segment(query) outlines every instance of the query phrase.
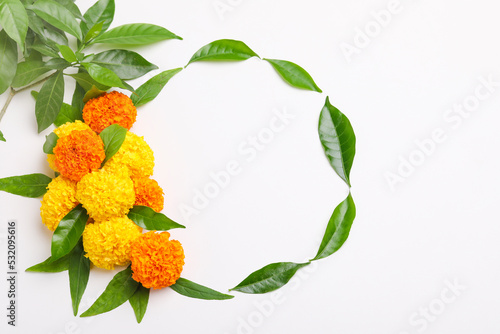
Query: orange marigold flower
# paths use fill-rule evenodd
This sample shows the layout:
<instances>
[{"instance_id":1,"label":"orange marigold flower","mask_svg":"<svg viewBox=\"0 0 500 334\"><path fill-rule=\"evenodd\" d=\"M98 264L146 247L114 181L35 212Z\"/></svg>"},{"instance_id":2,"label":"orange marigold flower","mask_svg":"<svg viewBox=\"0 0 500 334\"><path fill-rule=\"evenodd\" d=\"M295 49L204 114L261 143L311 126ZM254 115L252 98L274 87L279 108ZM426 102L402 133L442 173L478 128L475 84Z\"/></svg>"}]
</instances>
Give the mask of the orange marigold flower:
<instances>
[{"instance_id":1,"label":"orange marigold flower","mask_svg":"<svg viewBox=\"0 0 500 334\"><path fill-rule=\"evenodd\" d=\"M54 130L53 132L60 138L68 135L72 132L76 130L87 130L91 131L91 128L86 124L79 120L74 121L76 122L68 122L55 129ZM47 160L51 169L57 172L59 172L55 164L55 155L53 154L48 154L47 156Z\"/></svg>"},{"instance_id":2,"label":"orange marigold flower","mask_svg":"<svg viewBox=\"0 0 500 334\"><path fill-rule=\"evenodd\" d=\"M176 240L169 240L170 234L167 232L157 233L150 231L142 235L133 242L131 247L130 254L131 266L133 273L132 278L140 283L146 288L160 289L174 284L180 276L184 265L184 252L181 243Z\"/></svg>"},{"instance_id":3,"label":"orange marigold flower","mask_svg":"<svg viewBox=\"0 0 500 334\"><path fill-rule=\"evenodd\" d=\"M159 212L163 209L164 204L164 200L163 191L156 181L147 177L141 177L133 179L134 183L135 197L135 201L134 205L147 206L153 209L154 211Z\"/></svg>"},{"instance_id":4,"label":"orange marigold flower","mask_svg":"<svg viewBox=\"0 0 500 334\"><path fill-rule=\"evenodd\" d=\"M69 134L58 139L57 144L53 150L55 157L55 165L58 171L64 176L74 181L79 181L85 175L100 168L101 164L105 157L104 145L100 137L90 130L75 130Z\"/></svg>"},{"instance_id":5,"label":"orange marigold flower","mask_svg":"<svg viewBox=\"0 0 500 334\"><path fill-rule=\"evenodd\" d=\"M136 120L137 112L136 108L129 97L117 91L112 91L114 92L106 93L96 98L89 100L84 107L83 112L83 119L93 130L99 133L111 124L118 124L129 130Z\"/></svg>"}]
</instances>

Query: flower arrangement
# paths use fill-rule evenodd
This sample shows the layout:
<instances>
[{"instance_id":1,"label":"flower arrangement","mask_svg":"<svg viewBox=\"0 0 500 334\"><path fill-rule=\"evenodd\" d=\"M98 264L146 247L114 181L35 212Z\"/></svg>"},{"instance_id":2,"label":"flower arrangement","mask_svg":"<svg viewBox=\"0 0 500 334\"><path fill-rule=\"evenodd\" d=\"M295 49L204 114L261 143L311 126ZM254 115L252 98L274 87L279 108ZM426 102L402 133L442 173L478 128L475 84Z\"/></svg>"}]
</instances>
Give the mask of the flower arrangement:
<instances>
[{"instance_id":1,"label":"flower arrangement","mask_svg":"<svg viewBox=\"0 0 500 334\"><path fill-rule=\"evenodd\" d=\"M40 173L0 178L0 191L33 198L42 197L40 211L42 223L52 232L51 255L46 261L25 269L30 272L57 272L68 271L73 311L76 316L89 279L91 266L109 270L126 266L113 277L105 290L81 317L92 316L110 311L128 301L134 310L137 321L142 322L151 289L169 288L187 297L211 300L226 300L235 296L219 292L181 277L185 257L181 242L171 239L169 230L184 227L163 214L164 194L159 184L153 179L154 153L144 139L130 131L137 118L137 108L153 100L174 75L196 62L221 61L243 61L250 58L257 58L269 64L287 84L295 88L322 93L310 75L299 65L285 60L262 58L241 41L225 39L215 41L200 48L185 66L158 73L135 90L128 82L158 68L133 51L113 49L94 54L85 52L92 44L143 45L169 39L183 39L164 28L148 24L127 24L108 30L113 20L115 0L99 0L82 15L73 2L53 0L22 1L6 0L0 3L0 43L5 51L0 74L0 95L10 88L10 94L0 113L0 121L13 97L19 92L41 85L39 92L31 91L35 99L35 113L39 133L54 125L55 129L47 136L43 148L48 164L55 174L53 178ZM348 187L348 196L333 211L316 255L305 263L285 262L272 263L254 272L229 291L256 294L266 293L281 288L303 267L334 254L347 240L356 212L350 189L350 173L355 153L355 135L348 118L330 103L328 96L320 113L318 131L320 141L330 165ZM63 102L65 77L75 79L76 85L71 105ZM68 46L66 33L76 38L76 50ZM129 96L113 88L131 91ZM18 52L23 53L23 60L18 62ZM64 37L54 41L54 33ZM7 141L1 131L0 141ZM32 21L28 26L28 12Z\"/></svg>"}]
</instances>

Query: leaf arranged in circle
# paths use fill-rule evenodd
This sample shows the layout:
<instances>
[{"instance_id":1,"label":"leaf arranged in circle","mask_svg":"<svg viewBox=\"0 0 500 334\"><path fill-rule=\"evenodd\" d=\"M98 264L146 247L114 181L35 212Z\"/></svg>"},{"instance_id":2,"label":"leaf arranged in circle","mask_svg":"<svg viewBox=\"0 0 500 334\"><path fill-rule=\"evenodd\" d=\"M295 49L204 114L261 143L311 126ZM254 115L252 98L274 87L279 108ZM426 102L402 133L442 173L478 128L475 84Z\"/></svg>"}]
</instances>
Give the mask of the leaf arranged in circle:
<instances>
[{"instance_id":1,"label":"leaf arranged in circle","mask_svg":"<svg viewBox=\"0 0 500 334\"><path fill-rule=\"evenodd\" d=\"M228 39L222 39L210 43L199 49L192 57L188 63L188 65L194 62L198 61L221 60L244 60L248 59L252 57L260 57L244 43L240 41Z\"/></svg>"},{"instance_id":2,"label":"leaf arranged in circle","mask_svg":"<svg viewBox=\"0 0 500 334\"><path fill-rule=\"evenodd\" d=\"M320 246L316 256L311 260L317 260L328 257L340 249L348 237L352 225L356 215L356 210L354 202L350 193L349 193L348 197L336 207L330 219Z\"/></svg>"},{"instance_id":3,"label":"leaf arranged in circle","mask_svg":"<svg viewBox=\"0 0 500 334\"><path fill-rule=\"evenodd\" d=\"M71 252L78 242L83 232L89 217L86 211L80 203L66 215L59 223L52 237L51 250L51 256L54 261L66 255Z\"/></svg>"},{"instance_id":4,"label":"leaf arranged in circle","mask_svg":"<svg viewBox=\"0 0 500 334\"><path fill-rule=\"evenodd\" d=\"M55 75L51 77L42 85L35 104L35 111L38 127L38 131L39 133L51 125L57 117L62 106L64 94L64 79L62 71L58 71Z\"/></svg>"},{"instance_id":5,"label":"leaf arranged in circle","mask_svg":"<svg viewBox=\"0 0 500 334\"><path fill-rule=\"evenodd\" d=\"M350 122L348 118L336 108L330 104L329 98L327 97L323 108L320 115L318 131L321 143L325 153L331 165L335 171L346 183L350 187L350 181L349 177L355 154L355 146L356 140L354 132Z\"/></svg>"},{"instance_id":6,"label":"leaf arranged in circle","mask_svg":"<svg viewBox=\"0 0 500 334\"><path fill-rule=\"evenodd\" d=\"M35 198L39 197L45 194L47 191L48 184L53 180L51 178L43 174L35 173L36 174L31 174L19 176L15 176L3 178L0 179L0 191L4 191L13 194L26 197Z\"/></svg>"},{"instance_id":7,"label":"leaf arranged in circle","mask_svg":"<svg viewBox=\"0 0 500 334\"><path fill-rule=\"evenodd\" d=\"M31 272L51 272L49 273L61 272L69 269L70 257L71 253L70 253L54 261L53 262L51 256L46 260L40 263L30 267L25 270Z\"/></svg>"},{"instance_id":8,"label":"leaf arranged in circle","mask_svg":"<svg viewBox=\"0 0 500 334\"><path fill-rule=\"evenodd\" d=\"M25 9L24 5L18 0L2 0L0 3L0 25L5 31L19 46L21 50L24 48L25 39L27 34L28 28L28 16Z\"/></svg>"},{"instance_id":9,"label":"leaf arranged in circle","mask_svg":"<svg viewBox=\"0 0 500 334\"><path fill-rule=\"evenodd\" d=\"M124 80L134 79L140 77L149 72L158 68L157 66L149 62L137 53L132 51L115 49L102 52L94 55L92 59L92 63L106 68L114 72L119 77Z\"/></svg>"},{"instance_id":10,"label":"leaf arranged in circle","mask_svg":"<svg viewBox=\"0 0 500 334\"><path fill-rule=\"evenodd\" d=\"M282 287L292 278L297 271L299 269L310 264L310 262L306 263L279 262L279 263L270 264L256 271L251 274L235 287L229 290L233 290L245 293L254 294L260 294L270 292Z\"/></svg>"},{"instance_id":11,"label":"leaf arranged in circle","mask_svg":"<svg viewBox=\"0 0 500 334\"><path fill-rule=\"evenodd\" d=\"M183 39L163 27L151 24L139 23L134 23L132 24L125 24L112 29L102 34L93 40L93 43L121 44L136 45L142 45L149 44L169 39L178 39L182 40Z\"/></svg>"},{"instance_id":12,"label":"leaf arranged in circle","mask_svg":"<svg viewBox=\"0 0 500 334\"><path fill-rule=\"evenodd\" d=\"M137 290L134 293L130 298L129 302L133 309L138 323L141 323L147 309L149 299L150 289L143 287L142 284L138 284Z\"/></svg>"},{"instance_id":13,"label":"leaf arranged in circle","mask_svg":"<svg viewBox=\"0 0 500 334\"><path fill-rule=\"evenodd\" d=\"M72 35L81 41L82 39L82 32L80 27L72 13L67 8L55 1L51 0L37 0L34 4L29 7L28 8L35 12L39 17L46 21L50 24L57 28L62 30Z\"/></svg>"},{"instance_id":14,"label":"leaf arranged in circle","mask_svg":"<svg viewBox=\"0 0 500 334\"><path fill-rule=\"evenodd\" d=\"M16 72L17 63L18 57L17 46L14 40L11 39L4 30L0 30L0 35L0 94L4 93L8 88L11 84L15 76Z\"/></svg>"},{"instance_id":15,"label":"leaf arranged in circle","mask_svg":"<svg viewBox=\"0 0 500 334\"><path fill-rule=\"evenodd\" d=\"M189 297L198 299L211 300L225 300L234 298L233 295L224 294L207 287L203 286L181 277L176 282L176 283L170 286L173 290L182 295Z\"/></svg>"},{"instance_id":16,"label":"leaf arranged in circle","mask_svg":"<svg viewBox=\"0 0 500 334\"><path fill-rule=\"evenodd\" d=\"M155 212L154 210L146 206L135 206L128 212L128 218L130 219L139 226L147 230L165 231L176 228L184 228L186 227L175 222L163 214Z\"/></svg>"},{"instance_id":17,"label":"leaf arranged in circle","mask_svg":"<svg viewBox=\"0 0 500 334\"><path fill-rule=\"evenodd\" d=\"M47 154L52 154L54 153L53 150L57 144L57 142L59 138L54 132L51 132L50 134L46 136L46 140L43 146L43 152Z\"/></svg>"},{"instance_id":18,"label":"leaf arranged in circle","mask_svg":"<svg viewBox=\"0 0 500 334\"><path fill-rule=\"evenodd\" d=\"M160 73L148 80L144 84L137 88L136 93L131 95L131 99L134 105L138 107L147 103L153 100L158 95L169 80L175 75L180 72L184 68L175 68L177 69L168 70Z\"/></svg>"},{"instance_id":19,"label":"leaf arranged in circle","mask_svg":"<svg viewBox=\"0 0 500 334\"><path fill-rule=\"evenodd\" d=\"M74 248L69 255L69 270L70 292L72 300L73 311L75 316L78 314L78 310L81 299L87 286L88 281L90 273L90 259L84 256L85 253L83 246L82 238L81 237L77 244Z\"/></svg>"},{"instance_id":20,"label":"leaf arranged in circle","mask_svg":"<svg viewBox=\"0 0 500 334\"><path fill-rule=\"evenodd\" d=\"M132 278L132 271L130 266L124 270L116 274L110 282L103 293L98 298L90 308L80 315L80 317L88 317L104 313L113 310L124 303L131 298L136 291L139 283Z\"/></svg>"},{"instance_id":21,"label":"leaf arranged in circle","mask_svg":"<svg viewBox=\"0 0 500 334\"><path fill-rule=\"evenodd\" d=\"M104 143L105 157L104 161L101 163L103 164L111 158L115 154L116 154L122 145L126 137L127 129L117 124L112 124L104 129L99 135Z\"/></svg>"},{"instance_id":22,"label":"leaf arranged in circle","mask_svg":"<svg viewBox=\"0 0 500 334\"><path fill-rule=\"evenodd\" d=\"M313 79L308 72L298 65L292 62L283 60L271 59L264 58L264 60L270 63L277 72L283 79L286 82L292 86L298 88L319 92L321 93L322 91L316 84Z\"/></svg>"}]
</instances>

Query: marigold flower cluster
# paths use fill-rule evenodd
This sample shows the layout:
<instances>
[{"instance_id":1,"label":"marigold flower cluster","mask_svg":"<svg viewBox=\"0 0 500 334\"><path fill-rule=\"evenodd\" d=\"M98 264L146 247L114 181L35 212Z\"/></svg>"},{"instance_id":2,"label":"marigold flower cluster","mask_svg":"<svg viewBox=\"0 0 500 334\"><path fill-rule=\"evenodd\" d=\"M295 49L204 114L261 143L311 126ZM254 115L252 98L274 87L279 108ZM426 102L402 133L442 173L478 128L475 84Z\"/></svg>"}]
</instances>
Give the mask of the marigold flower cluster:
<instances>
[{"instance_id":1,"label":"marigold flower cluster","mask_svg":"<svg viewBox=\"0 0 500 334\"><path fill-rule=\"evenodd\" d=\"M48 154L47 160L51 168L60 174L49 183L47 191L43 197L40 210L42 221L51 231L55 231L60 221L80 203L90 217L82 235L85 254L96 267L108 269L132 263L133 277L145 287L158 289L174 284L180 276L184 262L184 250L177 240L169 240L170 234L166 232L160 233L153 231L142 234L142 229L127 216L133 206L147 206L157 212L162 211L164 204L164 192L156 181L152 179L154 164L154 153L143 138L127 130L125 139L118 151L111 157L106 158L105 144L98 134L109 125L118 124L129 130L135 121L137 112L130 98L121 93L111 92L88 101L83 110L83 121L69 122L55 129L57 141L53 149L53 154Z\"/></svg>"}]
</instances>

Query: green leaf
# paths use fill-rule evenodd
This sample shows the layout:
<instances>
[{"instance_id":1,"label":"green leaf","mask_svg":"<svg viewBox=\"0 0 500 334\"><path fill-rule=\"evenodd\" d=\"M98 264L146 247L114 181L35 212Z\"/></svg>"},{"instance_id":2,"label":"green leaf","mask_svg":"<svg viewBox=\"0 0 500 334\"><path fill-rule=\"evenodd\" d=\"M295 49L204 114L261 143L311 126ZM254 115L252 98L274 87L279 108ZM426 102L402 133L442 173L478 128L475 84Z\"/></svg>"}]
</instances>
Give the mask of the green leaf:
<instances>
[{"instance_id":1,"label":"green leaf","mask_svg":"<svg viewBox=\"0 0 500 334\"><path fill-rule=\"evenodd\" d=\"M31 83L44 74L50 70L50 68L46 67L44 62L40 60L27 60L20 63L17 66L16 74L12 82L11 87L17 88L25 86Z\"/></svg>"},{"instance_id":2,"label":"green leaf","mask_svg":"<svg viewBox=\"0 0 500 334\"><path fill-rule=\"evenodd\" d=\"M69 62L62 58L57 57L49 60L45 63L45 66L50 69L61 70L65 69L71 65Z\"/></svg>"},{"instance_id":3,"label":"green leaf","mask_svg":"<svg viewBox=\"0 0 500 334\"><path fill-rule=\"evenodd\" d=\"M244 43L240 41L227 39L221 39L208 44L203 47L196 52L189 61L188 65L193 62L199 61L216 60L244 60L253 57L260 57Z\"/></svg>"},{"instance_id":4,"label":"green leaf","mask_svg":"<svg viewBox=\"0 0 500 334\"><path fill-rule=\"evenodd\" d=\"M114 0L100 0L90 7L84 15L85 22L82 21L81 24L82 30L87 32L91 30L97 23L102 23L102 31L106 31L112 22L114 17L115 8L115 4Z\"/></svg>"},{"instance_id":5,"label":"green leaf","mask_svg":"<svg viewBox=\"0 0 500 334\"><path fill-rule=\"evenodd\" d=\"M92 88L90 90L86 92L83 98L83 103L87 103L89 100L100 96L106 92L99 89L95 86L92 86Z\"/></svg>"},{"instance_id":6,"label":"green leaf","mask_svg":"<svg viewBox=\"0 0 500 334\"><path fill-rule=\"evenodd\" d=\"M55 75L48 79L41 88L37 100L36 98L35 111L39 133L51 125L55 120L62 106L64 94L64 79L62 71L58 71Z\"/></svg>"},{"instance_id":7,"label":"green leaf","mask_svg":"<svg viewBox=\"0 0 500 334\"><path fill-rule=\"evenodd\" d=\"M90 260L84 256L84 251L82 239L81 237L77 244L71 252L69 262L69 272L70 290L72 301L73 310L75 317L78 313L78 308L82 297L86 288L88 282L90 271Z\"/></svg>"},{"instance_id":8,"label":"green leaf","mask_svg":"<svg viewBox=\"0 0 500 334\"><path fill-rule=\"evenodd\" d=\"M79 120L83 121L82 112L77 108L65 103L64 102L55 121L54 120L54 124L58 127L68 122L76 122L74 121Z\"/></svg>"},{"instance_id":9,"label":"green leaf","mask_svg":"<svg viewBox=\"0 0 500 334\"><path fill-rule=\"evenodd\" d=\"M152 209L148 207L144 206L134 206L128 214L128 218L129 218L133 221L139 226L148 230L165 231L176 228L184 228L186 227L175 222L161 213L157 213Z\"/></svg>"},{"instance_id":10,"label":"green leaf","mask_svg":"<svg viewBox=\"0 0 500 334\"><path fill-rule=\"evenodd\" d=\"M25 8L22 3L18 0L2 0L0 3L0 24L8 35L18 44L21 49L23 49L28 29L28 17Z\"/></svg>"},{"instance_id":11,"label":"green leaf","mask_svg":"<svg viewBox=\"0 0 500 334\"><path fill-rule=\"evenodd\" d=\"M234 298L234 296L222 293L209 288L198 284L183 278L179 278L176 283L170 286L173 290L182 295L193 298L208 300L224 300Z\"/></svg>"},{"instance_id":12,"label":"green leaf","mask_svg":"<svg viewBox=\"0 0 500 334\"><path fill-rule=\"evenodd\" d=\"M292 62L283 60L271 59L263 58L268 62L269 62L278 73L283 79L285 81L292 86L298 88L314 91L322 93L322 91L316 84L313 79L308 72L298 65Z\"/></svg>"},{"instance_id":13,"label":"green leaf","mask_svg":"<svg viewBox=\"0 0 500 334\"><path fill-rule=\"evenodd\" d=\"M30 7L37 15L55 27L64 31L76 37L77 39L82 40L82 33L81 29L72 13L66 8L62 5L52 0L38 0Z\"/></svg>"},{"instance_id":14,"label":"green leaf","mask_svg":"<svg viewBox=\"0 0 500 334\"><path fill-rule=\"evenodd\" d=\"M44 44L36 43L32 45L31 46L30 48L37 51L46 56L48 56L54 58L58 58L59 56L57 52L50 47Z\"/></svg>"},{"instance_id":15,"label":"green leaf","mask_svg":"<svg viewBox=\"0 0 500 334\"><path fill-rule=\"evenodd\" d=\"M137 23L133 24L125 24L112 29L102 34L95 39L94 39L93 43L119 44L140 45L149 44L168 39L183 39L164 28L153 24Z\"/></svg>"},{"instance_id":16,"label":"green leaf","mask_svg":"<svg viewBox=\"0 0 500 334\"><path fill-rule=\"evenodd\" d=\"M153 100L158 95L169 80L184 68L175 68L177 69L168 70L161 73L153 77L146 82L138 88L137 87L136 93L131 95L131 99L133 103L136 107L143 105Z\"/></svg>"},{"instance_id":17,"label":"green leaf","mask_svg":"<svg viewBox=\"0 0 500 334\"><path fill-rule=\"evenodd\" d=\"M71 253L64 256L57 260L53 261L51 257L46 260L45 261L30 267L25 270L31 272L49 272L53 273L57 272L61 272L69 269L70 261L70 257Z\"/></svg>"},{"instance_id":18,"label":"green leaf","mask_svg":"<svg viewBox=\"0 0 500 334\"><path fill-rule=\"evenodd\" d=\"M51 249L52 259L57 260L70 252L74 248L81 237L89 217L86 211L80 203L66 215L59 223L52 237Z\"/></svg>"},{"instance_id":19,"label":"green leaf","mask_svg":"<svg viewBox=\"0 0 500 334\"><path fill-rule=\"evenodd\" d=\"M0 33L0 94L3 94L8 88L12 82L15 76L17 64L18 56L17 46L14 40L13 40L6 34L5 30L1 30Z\"/></svg>"},{"instance_id":20,"label":"green leaf","mask_svg":"<svg viewBox=\"0 0 500 334\"><path fill-rule=\"evenodd\" d=\"M102 164L109 160L112 156L116 154L122 145L126 137L127 129L117 124L112 124L101 131L100 136L104 144L105 158Z\"/></svg>"},{"instance_id":21,"label":"green leaf","mask_svg":"<svg viewBox=\"0 0 500 334\"><path fill-rule=\"evenodd\" d=\"M86 91L83 89L81 85L77 83L75 86L75 89L72 98L72 108L75 112L74 116L76 121L77 119L83 121L82 111L83 111L84 104L83 99L85 95Z\"/></svg>"},{"instance_id":22,"label":"green leaf","mask_svg":"<svg viewBox=\"0 0 500 334\"><path fill-rule=\"evenodd\" d=\"M0 141L6 142L6 140L2 132L0 130Z\"/></svg>"},{"instance_id":23,"label":"green leaf","mask_svg":"<svg viewBox=\"0 0 500 334\"><path fill-rule=\"evenodd\" d=\"M65 32L53 26L48 24L43 24L47 27L44 31L44 42L49 46L55 50L58 51L57 45L68 45L69 43L68 39Z\"/></svg>"},{"instance_id":24,"label":"green leaf","mask_svg":"<svg viewBox=\"0 0 500 334\"><path fill-rule=\"evenodd\" d=\"M102 91L106 91L110 89L111 87L102 84L93 79L87 72L78 72L80 73L73 74L69 74L69 76L73 77L82 88L86 91L87 91L91 90L94 85L97 88Z\"/></svg>"},{"instance_id":25,"label":"green leaf","mask_svg":"<svg viewBox=\"0 0 500 334\"><path fill-rule=\"evenodd\" d=\"M99 22L92 27L85 36L85 41L86 43L97 37L102 31L103 29L103 22Z\"/></svg>"},{"instance_id":26,"label":"green leaf","mask_svg":"<svg viewBox=\"0 0 500 334\"><path fill-rule=\"evenodd\" d=\"M45 29L43 20L37 16L34 12L30 10L26 10L26 11L28 18L28 27L36 33L40 37L44 37L44 31Z\"/></svg>"},{"instance_id":27,"label":"green leaf","mask_svg":"<svg viewBox=\"0 0 500 334\"><path fill-rule=\"evenodd\" d=\"M347 239L353 222L356 215L356 210L354 202L350 193L349 193L348 197L336 207L330 219L317 254L313 260L317 260L328 257L340 249Z\"/></svg>"},{"instance_id":28,"label":"green leaf","mask_svg":"<svg viewBox=\"0 0 500 334\"><path fill-rule=\"evenodd\" d=\"M132 271L129 265L129 267L115 275L108 285L105 290L88 310L79 316L82 317L88 317L104 313L112 310L121 305L131 298L137 289L139 283L132 278Z\"/></svg>"},{"instance_id":29,"label":"green leaf","mask_svg":"<svg viewBox=\"0 0 500 334\"><path fill-rule=\"evenodd\" d=\"M114 87L125 88L121 79L112 71L96 64L90 63L81 63L85 68L91 77L99 83L103 85Z\"/></svg>"},{"instance_id":30,"label":"green leaf","mask_svg":"<svg viewBox=\"0 0 500 334\"><path fill-rule=\"evenodd\" d=\"M77 5L75 4L73 0L54 0L63 6L71 12L73 16L77 19L83 20L84 19Z\"/></svg>"},{"instance_id":31,"label":"green leaf","mask_svg":"<svg viewBox=\"0 0 500 334\"><path fill-rule=\"evenodd\" d=\"M144 287L139 283L136 292L130 297L129 301L133 309L138 323L141 323L146 311L149 299L150 289Z\"/></svg>"},{"instance_id":32,"label":"green leaf","mask_svg":"<svg viewBox=\"0 0 500 334\"><path fill-rule=\"evenodd\" d=\"M261 294L273 291L283 286L293 277L297 270L309 264L310 263L303 263L301 264L289 262L281 262L268 265L256 271L251 274L235 287L229 290L233 290L245 293L254 294Z\"/></svg>"},{"instance_id":33,"label":"green leaf","mask_svg":"<svg viewBox=\"0 0 500 334\"><path fill-rule=\"evenodd\" d=\"M159 67L149 62L136 52L125 50L109 50L96 54L92 60L92 63L106 68L114 72L119 77L124 80L128 80L137 78Z\"/></svg>"},{"instance_id":34,"label":"green leaf","mask_svg":"<svg viewBox=\"0 0 500 334\"><path fill-rule=\"evenodd\" d=\"M46 140L43 146L43 152L47 154L54 154L53 150L57 144L57 140L60 138L53 132L50 133L50 134L46 136Z\"/></svg>"},{"instance_id":35,"label":"green leaf","mask_svg":"<svg viewBox=\"0 0 500 334\"><path fill-rule=\"evenodd\" d=\"M57 45L58 48L61 53L61 54L66 61L70 63L76 62L77 60L76 56L72 49L68 46L64 45Z\"/></svg>"},{"instance_id":36,"label":"green leaf","mask_svg":"<svg viewBox=\"0 0 500 334\"><path fill-rule=\"evenodd\" d=\"M355 146L356 138L352 127L347 117L336 108L330 104L328 96L320 115L319 124L318 129L320 140L326 155L331 165L335 171L346 183L350 188L350 181L349 176L355 154Z\"/></svg>"},{"instance_id":37,"label":"green leaf","mask_svg":"<svg viewBox=\"0 0 500 334\"><path fill-rule=\"evenodd\" d=\"M36 174L31 174L19 176L15 176L3 178L0 179L0 191L4 191L13 194L26 197L35 198L39 197L45 194L47 189L48 184L53 180L51 178L43 174L35 173Z\"/></svg>"}]
</instances>

